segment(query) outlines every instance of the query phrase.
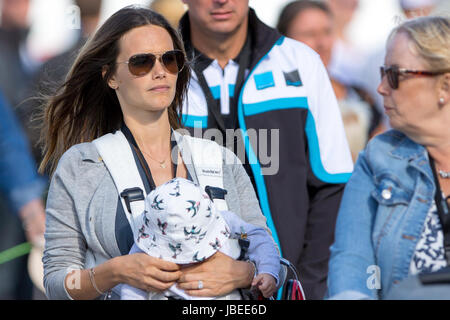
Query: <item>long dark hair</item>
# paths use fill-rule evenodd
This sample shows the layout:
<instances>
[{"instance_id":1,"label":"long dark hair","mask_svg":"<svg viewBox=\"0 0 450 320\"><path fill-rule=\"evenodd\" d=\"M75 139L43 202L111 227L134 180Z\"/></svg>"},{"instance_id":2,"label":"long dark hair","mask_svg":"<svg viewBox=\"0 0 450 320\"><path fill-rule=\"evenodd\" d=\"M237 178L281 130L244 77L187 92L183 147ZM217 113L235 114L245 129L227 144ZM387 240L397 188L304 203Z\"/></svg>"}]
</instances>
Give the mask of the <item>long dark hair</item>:
<instances>
[{"instance_id":1,"label":"long dark hair","mask_svg":"<svg viewBox=\"0 0 450 320\"><path fill-rule=\"evenodd\" d=\"M119 40L126 32L137 27L148 25L154 25L162 27L170 34L175 48L184 51L184 47L178 32L174 30L163 16L147 8L135 6L128 6L118 11L108 19L85 45L80 52L67 76L66 80L56 94L48 99L42 114L43 126L40 139L43 149L44 156L39 168L40 173L47 171L52 175L62 154L72 146L79 143L91 141L105 134L115 131L120 128L123 118L122 112L115 91L108 86L108 81L116 70L116 59L119 53ZM183 100L186 94L190 75L190 67L186 64L182 71L178 75L175 97L168 109L169 122L172 128L176 129L181 127L181 113ZM107 70L103 77L102 70Z\"/></svg>"}]
</instances>

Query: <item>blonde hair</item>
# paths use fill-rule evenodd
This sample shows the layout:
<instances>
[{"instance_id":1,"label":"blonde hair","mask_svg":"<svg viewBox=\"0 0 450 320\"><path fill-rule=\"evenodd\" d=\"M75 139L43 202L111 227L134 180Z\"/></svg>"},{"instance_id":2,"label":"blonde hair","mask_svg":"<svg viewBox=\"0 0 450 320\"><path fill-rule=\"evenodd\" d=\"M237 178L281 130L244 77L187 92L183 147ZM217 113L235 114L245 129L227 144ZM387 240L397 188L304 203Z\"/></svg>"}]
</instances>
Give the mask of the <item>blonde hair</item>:
<instances>
[{"instance_id":1,"label":"blonde hair","mask_svg":"<svg viewBox=\"0 0 450 320\"><path fill-rule=\"evenodd\" d=\"M395 28L391 33L388 40L388 44L398 33L405 33L412 42L414 51L428 64L431 70L429 71L446 69L450 68L450 18L443 16L429 16L410 19Z\"/></svg>"}]
</instances>

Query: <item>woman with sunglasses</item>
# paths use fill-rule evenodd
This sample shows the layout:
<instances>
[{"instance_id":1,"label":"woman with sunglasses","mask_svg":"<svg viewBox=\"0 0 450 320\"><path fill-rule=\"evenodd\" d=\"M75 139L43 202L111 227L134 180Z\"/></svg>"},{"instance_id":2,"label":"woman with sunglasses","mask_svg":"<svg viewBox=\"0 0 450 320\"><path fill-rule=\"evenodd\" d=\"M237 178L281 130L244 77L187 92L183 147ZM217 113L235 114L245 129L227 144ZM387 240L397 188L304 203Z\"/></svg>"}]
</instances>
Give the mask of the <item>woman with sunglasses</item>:
<instances>
[{"instance_id":1,"label":"woman with sunglasses","mask_svg":"<svg viewBox=\"0 0 450 320\"><path fill-rule=\"evenodd\" d=\"M52 177L47 203L46 242L44 256L44 283L49 299L92 299L100 297L117 298L118 286L122 282L147 291L164 291L176 283L191 296L224 296L238 288L249 288L255 271L252 263L233 260L220 252L196 267L181 271L177 264L152 257L146 254L127 254L135 241L113 180L92 141L106 134L121 130L128 141L137 163L129 163L138 167L147 194L156 187L176 177L196 180L196 171L176 152L179 161L173 162L170 156L175 145L171 140L172 131L181 127L180 118L181 105L186 93L190 69L186 64L183 46L176 32L163 17L150 10L133 6L122 9L109 18L83 48L73 65L64 84L55 96L50 98L45 109L42 137L45 153L40 168L41 172L48 170ZM228 161L223 165L224 187L229 191L228 206L245 220L262 227L266 225L250 181L241 165L227 165ZM96 261L88 267L88 261Z\"/></svg>"},{"instance_id":2,"label":"woman with sunglasses","mask_svg":"<svg viewBox=\"0 0 450 320\"><path fill-rule=\"evenodd\" d=\"M378 299L389 298L389 292L399 287L403 279L417 279L428 273L437 271L449 266L450 250L445 249L450 243L450 220L448 222L450 199L450 19L446 17L423 17L406 21L393 30L388 40L385 64L381 69L382 79L377 91L383 96L385 109L393 129L372 139L359 157L353 174L346 186L337 220L335 241L331 248L331 257L329 265L328 297L338 299Z\"/></svg>"}]
</instances>

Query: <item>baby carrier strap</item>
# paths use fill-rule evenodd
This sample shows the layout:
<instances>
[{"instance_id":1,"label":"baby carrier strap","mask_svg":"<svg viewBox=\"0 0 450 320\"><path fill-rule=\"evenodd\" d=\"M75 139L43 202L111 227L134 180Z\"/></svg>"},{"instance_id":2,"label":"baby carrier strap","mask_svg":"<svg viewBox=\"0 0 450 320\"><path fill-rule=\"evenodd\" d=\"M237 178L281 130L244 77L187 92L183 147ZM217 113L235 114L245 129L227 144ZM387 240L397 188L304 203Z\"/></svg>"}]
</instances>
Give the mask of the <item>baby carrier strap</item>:
<instances>
[{"instance_id":1,"label":"baby carrier strap","mask_svg":"<svg viewBox=\"0 0 450 320\"><path fill-rule=\"evenodd\" d=\"M93 142L96 147L98 152L111 175L117 189L119 193L122 205L133 232L134 239L137 239L142 221L137 220L145 209L144 198L145 189L134 158L129 142L121 131L117 130L114 134L110 133L96 139ZM213 199L215 204L219 210L228 210L225 198L226 190L223 189L223 172L222 168L223 156L221 148L217 143L208 140L191 137L188 134L183 136L175 131L173 133L181 152L183 160L186 164L192 164L196 173L199 184Z\"/></svg>"},{"instance_id":2,"label":"baby carrier strap","mask_svg":"<svg viewBox=\"0 0 450 320\"><path fill-rule=\"evenodd\" d=\"M128 141L122 132L118 130L114 134L110 133L94 140L93 142L107 169L110 173L120 196L121 202L132 230L135 241L139 236L139 229L142 224L141 215L145 208L144 196L145 189L140 175L130 146ZM208 192L219 210L228 210L225 198L226 190L223 189L223 153L221 147L215 142L203 139L194 138L187 135L183 136L174 130L173 133L185 164L191 164L194 168L200 186ZM230 253L232 257L238 257L240 253L240 247L236 239L230 239ZM220 299L240 299L242 295L236 290Z\"/></svg>"},{"instance_id":3,"label":"baby carrier strap","mask_svg":"<svg viewBox=\"0 0 450 320\"><path fill-rule=\"evenodd\" d=\"M140 225L142 224L138 219L145 209L144 196L145 189L140 175L130 146L128 141L122 132L118 129L114 134L110 133L94 140L93 142L96 147L98 152L111 175L119 194L124 211L132 229L134 239L137 239Z\"/></svg>"},{"instance_id":4,"label":"baby carrier strap","mask_svg":"<svg viewBox=\"0 0 450 320\"><path fill-rule=\"evenodd\" d=\"M188 135L182 135L175 131L174 134L177 143L180 147L183 160L186 163L190 163L187 161L191 161L196 173L197 178L200 185L208 194L214 202L214 203L219 210L228 210L228 207L225 198L226 191L223 185L223 155L222 148L214 141L192 137Z\"/></svg>"}]
</instances>

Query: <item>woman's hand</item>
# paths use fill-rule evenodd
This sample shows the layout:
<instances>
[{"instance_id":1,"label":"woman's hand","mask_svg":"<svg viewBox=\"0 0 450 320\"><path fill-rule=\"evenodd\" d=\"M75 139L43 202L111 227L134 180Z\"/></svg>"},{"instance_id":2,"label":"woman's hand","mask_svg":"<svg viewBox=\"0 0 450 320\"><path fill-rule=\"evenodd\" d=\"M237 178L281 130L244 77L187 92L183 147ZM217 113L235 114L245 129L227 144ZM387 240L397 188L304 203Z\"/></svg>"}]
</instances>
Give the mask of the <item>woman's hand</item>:
<instances>
[{"instance_id":1,"label":"woman's hand","mask_svg":"<svg viewBox=\"0 0 450 320\"><path fill-rule=\"evenodd\" d=\"M152 257L145 253L135 253L133 254L125 255L118 258L116 269L119 273L119 283L126 283L134 287L147 291L157 292L165 290L169 288L180 278L181 274L179 266L177 264Z\"/></svg>"},{"instance_id":2,"label":"woman's hand","mask_svg":"<svg viewBox=\"0 0 450 320\"><path fill-rule=\"evenodd\" d=\"M178 287L185 290L188 295L195 296L222 296L227 294L238 288L245 288L250 286L254 270L253 266L247 262L235 260L228 256L218 251L212 256L204 262L182 269L182 275L178 281ZM203 288L199 288L199 281L201 281Z\"/></svg>"}]
</instances>

